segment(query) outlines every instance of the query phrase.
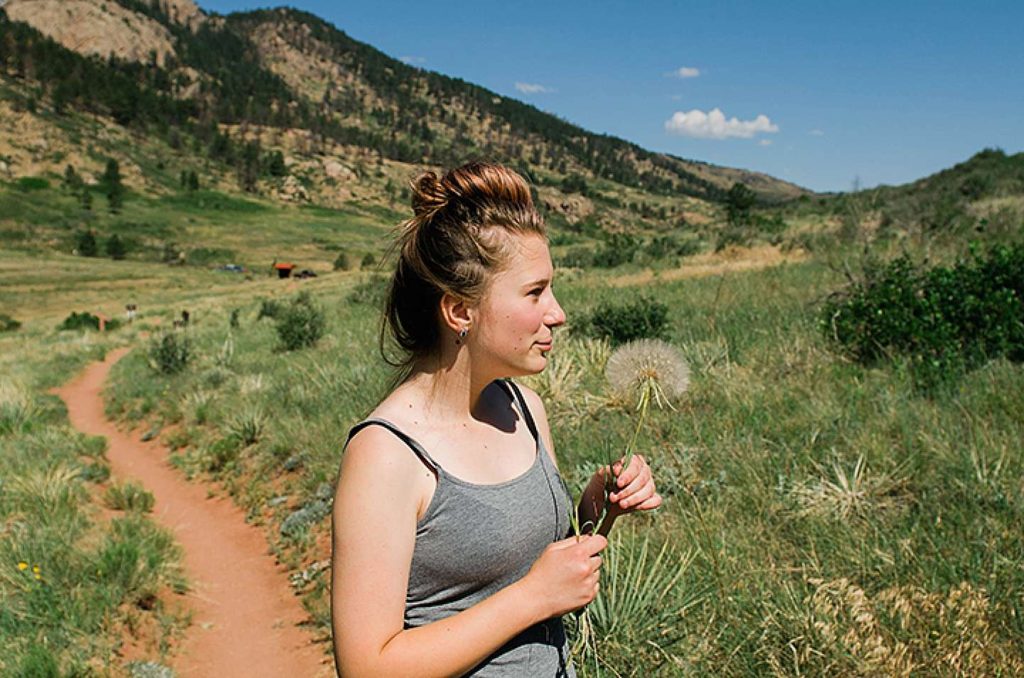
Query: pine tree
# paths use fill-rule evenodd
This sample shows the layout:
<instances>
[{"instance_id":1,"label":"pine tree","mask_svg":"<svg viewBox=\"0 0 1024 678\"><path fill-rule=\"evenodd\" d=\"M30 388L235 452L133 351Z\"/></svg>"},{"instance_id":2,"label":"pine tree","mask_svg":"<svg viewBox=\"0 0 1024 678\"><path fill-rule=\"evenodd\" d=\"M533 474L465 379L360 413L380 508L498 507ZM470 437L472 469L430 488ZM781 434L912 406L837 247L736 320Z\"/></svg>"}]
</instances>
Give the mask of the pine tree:
<instances>
[{"instance_id":1,"label":"pine tree","mask_svg":"<svg viewBox=\"0 0 1024 678\"><path fill-rule=\"evenodd\" d=\"M63 186L69 189L72 194L77 194L79 190L83 187L83 181L71 164L67 164L64 174Z\"/></svg>"},{"instance_id":2,"label":"pine tree","mask_svg":"<svg viewBox=\"0 0 1024 678\"><path fill-rule=\"evenodd\" d=\"M116 159L112 158L108 160L105 171L102 177L102 182L106 189L106 194L108 201L108 205L111 212L118 212L123 205L124 188L121 182L121 177L119 169L119 165Z\"/></svg>"},{"instance_id":3,"label":"pine tree","mask_svg":"<svg viewBox=\"0 0 1024 678\"><path fill-rule=\"evenodd\" d=\"M98 255L98 246L94 234L90 231L82 231L77 234L76 239L76 250L80 256L90 257L94 257Z\"/></svg>"},{"instance_id":4,"label":"pine tree","mask_svg":"<svg viewBox=\"0 0 1024 678\"><path fill-rule=\"evenodd\" d=\"M106 254L112 259L117 260L121 260L125 259L127 251L126 246L117 234L113 234L108 239L105 246Z\"/></svg>"}]
</instances>

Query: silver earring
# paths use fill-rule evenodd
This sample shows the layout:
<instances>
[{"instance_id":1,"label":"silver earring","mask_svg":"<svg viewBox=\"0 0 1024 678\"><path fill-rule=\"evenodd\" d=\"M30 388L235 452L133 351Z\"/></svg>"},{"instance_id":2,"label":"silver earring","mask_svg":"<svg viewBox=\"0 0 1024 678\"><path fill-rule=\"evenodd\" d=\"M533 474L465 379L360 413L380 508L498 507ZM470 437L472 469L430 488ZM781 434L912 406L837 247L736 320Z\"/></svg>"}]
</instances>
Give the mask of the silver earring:
<instances>
[{"instance_id":1,"label":"silver earring","mask_svg":"<svg viewBox=\"0 0 1024 678\"><path fill-rule=\"evenodd\" d=\"M462 341L466 336L468 332L467 328L463 327L458 333L458 337L455 341L455 345L461 345Z\"/></svg>"}]
</instances>

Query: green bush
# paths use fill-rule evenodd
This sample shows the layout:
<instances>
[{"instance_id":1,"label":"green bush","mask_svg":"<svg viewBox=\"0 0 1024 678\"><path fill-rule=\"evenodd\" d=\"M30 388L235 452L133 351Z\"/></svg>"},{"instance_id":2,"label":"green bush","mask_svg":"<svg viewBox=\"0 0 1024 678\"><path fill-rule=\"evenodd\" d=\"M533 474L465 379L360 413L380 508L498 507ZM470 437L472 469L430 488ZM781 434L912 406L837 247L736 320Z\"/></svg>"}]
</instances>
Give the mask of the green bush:
<instances>
[{"instance_id":1,"label":"green bush","mask_svg":"<svg viewBox=\"0 0 1024 678\"><path fill-rule=\"evenodd\" d=\"M79 231L75 237L75 248L79 256L92 257L98 256L99 250L95 236L92 231Z\"/></svg>"},{"instance_id":2,"label":"green bush","mask_svg":"<svg viewBox=\"0 0 1024 678\"><path fill-rule=\"evenodd\" d=\"M600 304L585 320L585 331L592 336L609 339L614 346L642 338L659 338L663 336L668 318L668 305L645 296L624 304L618 304L607 302Z\"/></svg>"},{"instance_id":3,"label":"green bush","mask_svg":"<svg viewBox=\"0 0 1024 678\"><path fill-rule=\"evenodd\" d=\"M601 268L613 268L632 261L636 253L640 248L640 242L634 237L628 234L614 233L607 236L603 244L593 255L593 266Z\"/></svg>"},{"instance_id":4,"label":"green bush","mask_svg":"<svg viewBox=\"0 0 1024 678\"><path fill-rule=\"evenodd\" d=\"M325 317L322 309L313 302L308 292L302 292L288 305L282 310L276 318L276 329L280 340L281 348L289 351L314 346L323 335L326 327Z\"/></svg>"},{"instance_id":5,"label":"green bush","mask_svg":"<svg viewBox=\"0 0 1024 678\"><path fill-rule=\"evenodd\" d=\"M4 313L0 313L0 332L10 332L18 330L21 326L21 322Z\"/></svg>"},{"instance_id":6,"label":"green bush","mask_svg":"<svg viewBox=\"0 0 1024 678\"><path fill-rule=\"evenodd\" d=\"M40 190L44 190L50 187L50 183L47 179L40 177L27 177L20 177L15 183L16 187L23 192L30 192Z\"/></svg>"},{"instance_id":7,"label":"green bush","mask_svg":"<svg viewBox=\"0 0 1024 678\"><path fill-rule=\"evenodd\" d=\"M283 309L283 305L279 301L272 299L262 299L258 315L257 316L257 322L265 317L273 318L277 318Z\"/></svg>"},{"instance_id":8,"label":"green bush","mask_svg":"<svg viewBox=\"0 0 1024 678\"><path fill-rule=\"evenodd\" d=\"M176 332L168 332L162 336L151 345L149 353L151 365L159 372L163 374L175 374L181 372L186 367L193 355L191 343L188 337Z\"/></svg>"},{"instance_id":9,"label":"green bush","mask_svg":"<svg viewBox=\"0 0 1024 678\"><path fill-rule=\"evenodd\" d=\"M335 271L340 270L346 271L351 269L352 266L350 258L345 251L340 251L333 263L333 268Z\"/></svg>"},{"instance_id":10,"label":"green bush","mask_svg":"<svg viewBox=\"0 0 1024 678\"><path fill-rule=\"evenodd\" d=\"M105 246L106 254L112 259L117 260L121 260L125 259L127 252L127 248L125 244L118 235L114 234L107 239Z\"/></svg>"},{"instance_id":11,"label":"green bush","mask_svg":"<svg viewBox=\"0 0 1024 678\"><path fill-rule=\"evenodd\" d=\"M376 308L382 308L388 289L388 279L382 276L373 276L367 278L358 284L347 297L348 302L354 304L362 304Z\"/></svg>"},{"instance_id":12,"label":"green bush","mask_svg":"<svg viewBox=\"0 0 1024 678\"><path fill-rule=\"evenodd\" d=\"M577 246L567 249L561 256L556 259L556 266L564 268L588 268L594 266L594 252L590 249L584 246Z\"/></svg>"},{"instance_id":13,"label":"green bush","mask_svg":"<svg viewBox=\"0 0 1024 678\"><path fill-rule=\"evenodd\" d=\"M844 290L833 294L822 307L820 318L821 326L827 337L844 353L860 363L871 364L887 359L901 358L909 361L913 377L921 386L932 387L997 357L1005 357L1014 362L1024 361L1024 243L1011 247L997 246L983 256L976 253L950 267L927 267L915 264L905 255L888 263L866 267L863 278Z\"/></svg>"},{"instance_id":14,"label":"green bush","mask_svg":"<svg viewBox=\"0 0 1024 678\"><path fill-rule=\"evenodd\" d=\"M73 312L66 317L58 327L59 331L86 329L99 330L100 318L88 312Z\"/></svg>"}]
</instances>

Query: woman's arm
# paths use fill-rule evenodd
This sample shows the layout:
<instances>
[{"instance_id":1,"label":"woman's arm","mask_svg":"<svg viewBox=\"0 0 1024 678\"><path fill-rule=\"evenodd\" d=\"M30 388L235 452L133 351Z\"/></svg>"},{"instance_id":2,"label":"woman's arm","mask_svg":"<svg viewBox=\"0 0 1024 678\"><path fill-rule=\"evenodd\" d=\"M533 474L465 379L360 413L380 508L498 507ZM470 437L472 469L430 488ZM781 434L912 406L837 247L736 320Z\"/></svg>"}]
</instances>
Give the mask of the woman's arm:
<instances>
[{"instance_id":1,"label":"woman's arm","mask_svg":"<svg viewBox=\"0 0 1024 678\"><path fill-rule=\"evenodd\" d=\"M465 673L521 631L542 620L582 607L596 596L600 557L594 557L607 544L601 536L581 541L563 540L548 547L524 578L466 610L451 617L413 629L404 629L404 608L419 508L434 482L430 473L401 442L385 430L370 426L353 437L344 456L333 512L334 534L332 568L332 617L337 669L341 676L453 676Z\"/></svg>"},{"instance_id":2,"label":"woman's arm","mask_svg":"<svg viewBox=\"0 0 1024 678\"><path fill-rule=\"evenodd\" d=\"M622 466L623 460L614 463L611 468L617 489L609 495L608 515L601 525L600 535L607 536L616 518L628 512L653 509L662 505L662 497L657 493L649 465L641 455L634 455L628 468L623 473ZM606 465L597 471L582 493L577 511L578 523L582 532L592 532L601 516L605 501L605 490L609 469ZM542 399L529 388L521 387L540 434L557 467L549 425Z\"/></svg>"}]
</instances>

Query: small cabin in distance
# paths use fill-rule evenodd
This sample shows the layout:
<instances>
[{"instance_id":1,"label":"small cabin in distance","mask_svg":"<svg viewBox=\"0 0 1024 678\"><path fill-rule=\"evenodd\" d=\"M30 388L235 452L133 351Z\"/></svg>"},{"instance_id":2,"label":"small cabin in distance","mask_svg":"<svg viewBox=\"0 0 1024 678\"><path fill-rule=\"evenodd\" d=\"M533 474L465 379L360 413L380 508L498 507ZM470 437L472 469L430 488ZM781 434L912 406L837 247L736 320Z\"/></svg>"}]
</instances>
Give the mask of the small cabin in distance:
<instances>
[{"instance_id":1,"label":"small cabin in distance","mask_svg":"<svg viewBox=\"0 0 1024 678\"><path fill-rule=\"evenodd\" d=\"M275 263L274 267L280 279L290 278L293 270L295 269L296 265L292 263Z\"/></svg>"}]
</instances>

